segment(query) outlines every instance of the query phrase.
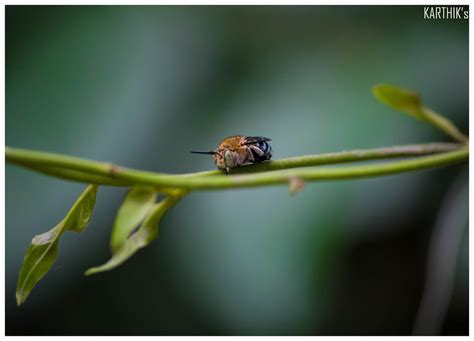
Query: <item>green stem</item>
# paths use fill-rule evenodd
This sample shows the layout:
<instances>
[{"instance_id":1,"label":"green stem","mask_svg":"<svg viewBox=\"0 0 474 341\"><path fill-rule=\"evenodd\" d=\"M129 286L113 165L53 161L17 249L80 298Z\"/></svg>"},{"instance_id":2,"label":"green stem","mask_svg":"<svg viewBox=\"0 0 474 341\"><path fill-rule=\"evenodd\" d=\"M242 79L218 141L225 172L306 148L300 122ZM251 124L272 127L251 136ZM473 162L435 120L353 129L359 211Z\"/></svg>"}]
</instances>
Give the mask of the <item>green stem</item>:
<instances>
[{"instance_id":1,"label":"green stem","mask_svg":"<svg viewBox=\"0 0 474 341\"><path fill-rule=\"evenodd\" d=\"M463 144L468 144L468 137L461 133L457 127L448 119L445 117L440 115L431 109L423 106L421 110L423 114L423 119L424 119L444 132L455 140Z\"/></svg>"},{"instance_id":2,"label":"green stem","mask_svg":"<svg viewBox=\"0 0 474 341\"><path fill-rule=\"evenodd\" d=\"M459 149L463 145L455 143L431 143L427 144L421 144L386 147L371 149L362 149L340 152L301 156L283 159L257 164L242 167L231 170L231 174L237 174L287 169L331 164L363 161L401 157L420 156L452 151ZM182 175L193 177L202 176L217 175L222 174L222 171L214 170L216 171L209 171L184 174Z\"/></svg>"},{"instance_id":3,"label":"green stem","mask_svg":"<svg viewBox=\"0 0 474 341\"><path fill-rule=\"evenodd\" d=\"M409 156L416 156L432 154L456 150L462 146L454 143L431 143L429 144L421 144L357 150L294 157L246 166L232 170L232 174L285 169L330 164ZM47 174L49 168L55 167L59 170L51 171L51 175L84 182L92 182L81 178L81 174L93 174L112 179L120 172L126 169L109 163L105 163L58 154L6 147L6 161L36 170L41 166L41 172ZM165 176L196 177L214 175L223 175L221 170L209 171L178 175L155 173L156 175ZM59 168L77 171L76 173L66 174L61 174ZM94 181L100 181L100 178L94 178Z\"/></svg>"},{"instance_id":4,"label":"green stem","mask_svg":"<svg viewBox=\"0 0 474 341\"><path fill-rule=\"evenodd\" d=\"M15 162L16 164L36 171L43 174L53 176L59 178L81 182L86 183L99 185L118 186L129 186L134 184L123 180L109 178L104 176L78 171L70 169L51 166L46 166L39 164L23 162Z\"/></svg>"},{"instance_id":5,"label":"green stem","mask_svg":"<svg viewBox=\"0 0 474 341\"><path fill-rule=\"evenodd\" d=\"M124 168L112 165L55 154L16 149L6 147L6 160L28 167L32 164L56 167L63 167L87 173L91 173L115 180L123 181L123 186L136 185L140 184L166 188L175 188L191 190L196 189L215 189L262 186L266 185L287 183L291 178L296 177L310 181L343 179L385 175L458 163L468 159L468 148L465 147L436 155L387 163L333 168L326 168L286 169L255 174L235 175L212 175L204 173L197 173L201 176L181 175L171 175ZM435 150L448 148L446 144L432 144L428 145L407 146L373 149L375 150L356 151L300 157L269 162L267 168L276 163L278 167L292 168L317 164L342 162L366 160L392 156L411 155L420 155L421 150L431 155ZM252 168L262 167L263 164L253 166ZM72 180L87 182L80 178ZM454 146L450 144L448 150ZM47 167L42 170L47 172Z\"/></svg>"},{"instance_id":6,"label":"green stem","mask_svg":"<svg viewBox=\"0 0 474 341\"><path fill-rule=\"evenodd\" d=\"M183 178L179 177L164 179L151 173L138 171L132 171L122 174L124 179L150 185L162 186L164 185L179 188L186 188L192 190L201 189L215 189L249 187L262 186L276 184L283 184L287 183L294 177L309 181L322 180L333 180L379 176L453 164L468 160L468 148L463 148L456 151L444 153L438 155L421 157L414 159L378 164L332 168L325 168L315 167L303 169L299 169L285 170L252 174L228 176L216 176Z\"/></svg>"}]
</instances>

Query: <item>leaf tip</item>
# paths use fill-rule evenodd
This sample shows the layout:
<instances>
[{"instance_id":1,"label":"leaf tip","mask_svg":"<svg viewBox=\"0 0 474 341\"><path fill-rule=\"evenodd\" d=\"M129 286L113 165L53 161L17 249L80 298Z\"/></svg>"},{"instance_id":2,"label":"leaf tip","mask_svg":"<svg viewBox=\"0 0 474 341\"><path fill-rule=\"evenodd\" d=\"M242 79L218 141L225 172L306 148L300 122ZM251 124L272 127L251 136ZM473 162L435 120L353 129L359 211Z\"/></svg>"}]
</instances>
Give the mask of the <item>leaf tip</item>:
<instances>
[{"instance_id":1,"label":"leaf tip","mask_svg":"<svg viewBox=\"0 0 474 341\"><path fill-rule=\"evenodd\" d=\"M98 273L108 271L114 269L114 268L119 265L111 264L110 263L110 259L107 263L87 269L84 274L87 276L93 275Z\"/></svg>"},{"instance_id":2,"label":"leaf tip","mask_svg":"<svg viewBox=\"0 0 474 341\"><path fill-rule=\"evenodd\" d=\"M25 295L23 290L17 290L16 295L16 300L17 306L19 306L26 301L27 295Z\"/></svg>"},{"instance_id":3,"label":"leaf tip","mask_svg":"<svg viewBox=\"0 0 474 341\"><path fill-rule=\"evenodd\" d=\"M101 271L96 267L92 267L88 269L84 272L85 277L86 276L89 276L97 273Z\"/></svg>"},{"instance_id":4,"label":"leaf tip","mask_svg":"<svg viewBox=\"0 0 474 341\"><path fill-rule=\"evenodd\" d=\"M410 114L418 118L421 118L421 112L422 102L421 98L419 94L411 90L398 87L397 86L385 83L380 83L382 84L377 84L372 87L372 93L375 98L386 105L391 107L397 110Z\"/></svg>"}]
</instances>

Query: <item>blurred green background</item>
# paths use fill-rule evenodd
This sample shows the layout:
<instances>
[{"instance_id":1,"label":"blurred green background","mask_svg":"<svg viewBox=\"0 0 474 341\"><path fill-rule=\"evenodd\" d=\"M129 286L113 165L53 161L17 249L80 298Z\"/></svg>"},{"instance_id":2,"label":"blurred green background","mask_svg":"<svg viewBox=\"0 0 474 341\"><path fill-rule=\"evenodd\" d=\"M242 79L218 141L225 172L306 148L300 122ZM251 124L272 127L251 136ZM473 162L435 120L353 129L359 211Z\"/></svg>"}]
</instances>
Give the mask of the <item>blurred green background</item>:
<instances>
[{"instance_id":1,"label":"blurred green background","mask_svg":"<svg viewBox=\"0 0 474 341\"><path fill-rule=\"evenodd\" d=\"M189 154L189 149L213 149L223 137L236 134L269 136L276 159L306 154L413 143L448 140L440 131L379 104L371 95L371 86L384 81L419 91L428 105L448 117L468 134L468 20L424 20L421 6L223 6L105 6L6 6L6 143L10 146L63 153L154 171L181 173L215 168L210 157ZM109 233L126 189L100 188L92 223L82 235L66 233L61 241L58 261L21 307L16 307L14 295L19 268L32 237L56 225L85 186L44 176L8 164L6 173L6 335L163 335L334 335L411 334L424 285L429 240L441 210L452 203L445 196L456 181L467 189L469 167L465 164L446 168L374 179L306 184L304 191L291 198L285 186L265 188L192 193L163 217L160 238L113 272L84 277L84 271L109 259ZM450 305L441 328L443 334L468 334L468 251L467 210ZM467 204L467 191L458 191Z\"/></svg>"}]
</instances>

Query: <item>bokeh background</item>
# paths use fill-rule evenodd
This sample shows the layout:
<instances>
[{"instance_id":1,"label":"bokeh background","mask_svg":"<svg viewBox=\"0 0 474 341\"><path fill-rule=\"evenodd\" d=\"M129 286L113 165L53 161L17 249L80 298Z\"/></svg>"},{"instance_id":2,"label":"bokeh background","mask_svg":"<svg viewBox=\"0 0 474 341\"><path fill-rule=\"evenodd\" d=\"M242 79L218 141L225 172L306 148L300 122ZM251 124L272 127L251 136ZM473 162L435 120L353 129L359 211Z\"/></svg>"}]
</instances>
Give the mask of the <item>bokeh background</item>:
<instances>
[{"instance_id":1,"label":"bokeh background","mask_svg":"<svg viewBox=\"0 0 474 341\"><path fill-rule=\"evenodd\" d=\"M423 20L423 6L227 6L223 7L203 6L6 6L6 141L7 145L74 155L148 170L175 173L214 169L211 157L188 154L190 149L212 149L225 136L236 134L271 136L275 158L390 145L449 140L441 132L379 104L371 95L371 86L384 81L419 91L428 105L451 119L468 134L468 20ZM307 184L303 192L291 198L286 186L193 193L165 215L159 239L114 271L85 278L84 271L109 259L109 232L126 189L100 188L92 222L83 234L66 233L61 240L58 261L31 294L24 306L16 307L14 295L19 268L32 237L53 227L63 216L85 186L44 176L8 164L6 171L6 334L11 335L401 335L412 333L424 286L428 250L432 233L444 212L458 212L455 221L448 221L449 228L462 232L449 308L438 328L441 334L468 334L468 165L372 179Z\"/></svg>"}]
</instances>

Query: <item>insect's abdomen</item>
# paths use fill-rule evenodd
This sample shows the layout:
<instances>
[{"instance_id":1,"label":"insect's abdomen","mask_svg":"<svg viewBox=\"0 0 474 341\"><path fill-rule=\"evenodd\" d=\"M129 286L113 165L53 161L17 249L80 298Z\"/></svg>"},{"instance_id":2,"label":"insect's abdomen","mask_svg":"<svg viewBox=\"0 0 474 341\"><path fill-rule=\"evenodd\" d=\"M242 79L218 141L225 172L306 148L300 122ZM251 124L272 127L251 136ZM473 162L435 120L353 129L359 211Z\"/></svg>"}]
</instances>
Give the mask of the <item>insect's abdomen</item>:
<instances>
[{"instance_id":1,"label":"insect's abdomen","mask_svg":"<svg viewBox=\"0 0 474 341\"><path fill-rule=\"evenodd\" d=\"M252 149L252 153L256 162L262 162L268 160L270 160L272 156L272 151L271 147L268 143L264 141L260 141L255 144L255 146L256 146L263 151L263 155L259 155L253 150Z\"/></svg>"}]
</instances>

